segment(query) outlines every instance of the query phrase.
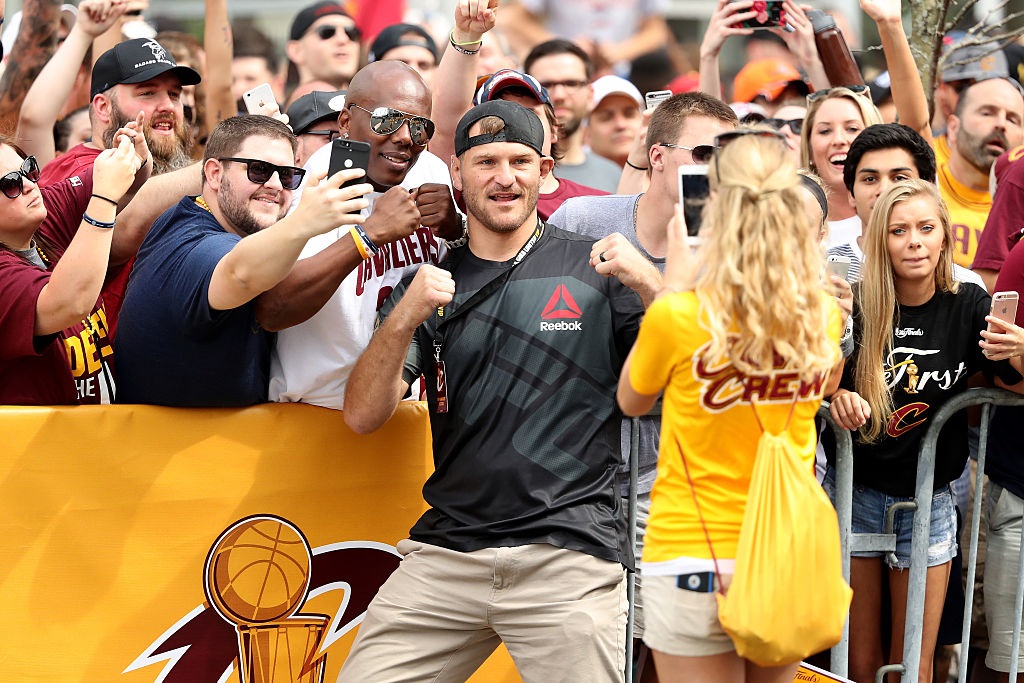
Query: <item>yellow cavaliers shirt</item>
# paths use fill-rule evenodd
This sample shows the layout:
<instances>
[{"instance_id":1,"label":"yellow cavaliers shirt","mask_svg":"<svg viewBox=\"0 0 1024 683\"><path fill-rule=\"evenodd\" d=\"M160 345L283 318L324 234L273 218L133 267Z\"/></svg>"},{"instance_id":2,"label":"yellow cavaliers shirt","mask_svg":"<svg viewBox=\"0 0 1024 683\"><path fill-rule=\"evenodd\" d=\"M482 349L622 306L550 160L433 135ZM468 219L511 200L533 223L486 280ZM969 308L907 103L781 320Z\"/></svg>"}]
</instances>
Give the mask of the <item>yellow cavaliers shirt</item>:
<instances>
[{"instance_id":1,"label":"yellow cavaliers shirt","mask_svg":"<svg viewBox=\"0 0 1024 683\"><path fill-rule=\"evenodd\" d=\"M734 559L757 447L761 432L751 404L756 400L757 412L767 429L778 433L784 426L795 396L797 400L788 428L808 468L813 468L817 433L814 422L828 374L825 370L811 382L801 380L798 374L781 367L763 375L743 376L724 358L704 358L711 336L699 323L699 303L696 294L687 291L658 299L646 312L634 349L629 377L633 389L649 396L665 389L657 477L652 493L652 505L645 536L643 563L665 562L683 558L712 558L681 459L680 450L686 457L703 517L718 559ZM827 332L838 350L841 316L833 298L821 292L831 302Z\"/></svg>"},{"instance_id":2,"label":"yellow cavaliers shirt","mask_svg":"<svg viewBox=\"0 0 1024 683\"><path fill-rule=\"evenodd\" d=\"M953 240L953 257L956 264L969 269L972 266L980 237L985 225L992 203L991 196L988 191L977 191L962 184L952 177L947 162L937 166L938 183L941 195L946 204L950 215Z\"/></svg>"}]
</instances>

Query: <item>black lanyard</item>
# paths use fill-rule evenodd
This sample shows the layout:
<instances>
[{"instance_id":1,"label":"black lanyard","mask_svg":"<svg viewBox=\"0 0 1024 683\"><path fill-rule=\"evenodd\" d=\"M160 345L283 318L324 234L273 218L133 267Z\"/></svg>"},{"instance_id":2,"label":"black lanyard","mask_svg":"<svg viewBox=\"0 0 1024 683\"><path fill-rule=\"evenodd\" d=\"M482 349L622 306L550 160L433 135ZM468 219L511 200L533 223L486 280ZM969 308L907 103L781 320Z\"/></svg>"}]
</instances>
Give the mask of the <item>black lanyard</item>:
<instances>
[{"instance_id":1,"label":"black lanyard","mask_svg":"<svg viewBox=\"0 0 1024 683\"><path fill-rule=\"evenodd\" d=\"M445 340L445 327L453 320L474 308L507 283L516 267L524 261L545 231L545 224L538 218L536 230L519 251L508 268L500 275L491 280L478 290L468 299L454 310L446 315L444 306L438 308L435 313L436 323L433 342L434 357L437 383L437 413L447 413L447 390L445 365L441 358ZM460 249L441 265L453 274L465 252Z\"/></svg>"}]
</instances>

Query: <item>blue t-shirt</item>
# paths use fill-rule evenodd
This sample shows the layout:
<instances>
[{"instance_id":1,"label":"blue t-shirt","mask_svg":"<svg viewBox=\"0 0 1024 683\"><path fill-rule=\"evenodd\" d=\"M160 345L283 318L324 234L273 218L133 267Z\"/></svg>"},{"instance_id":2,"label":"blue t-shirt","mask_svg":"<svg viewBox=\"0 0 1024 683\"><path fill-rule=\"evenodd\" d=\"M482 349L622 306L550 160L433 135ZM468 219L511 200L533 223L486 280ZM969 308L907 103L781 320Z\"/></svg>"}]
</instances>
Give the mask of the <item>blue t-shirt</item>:
<instances>
[{"instance_id":1,"label":"blue t-shirt","mask_svg":"<svg viewBox=\"0 0 1024 683\"><path fill-rule=\"evenodd\" d=\"M208 302L208 288L216 265L242 238L223 229L212 215L187 196L156 220L141 247L129 281L115 341L118 403L140 403L187 407L243 406L267 401L272 334L262 329L256 321L254 301L227 311L212 310Z\"/></svg>"}]
</instances>

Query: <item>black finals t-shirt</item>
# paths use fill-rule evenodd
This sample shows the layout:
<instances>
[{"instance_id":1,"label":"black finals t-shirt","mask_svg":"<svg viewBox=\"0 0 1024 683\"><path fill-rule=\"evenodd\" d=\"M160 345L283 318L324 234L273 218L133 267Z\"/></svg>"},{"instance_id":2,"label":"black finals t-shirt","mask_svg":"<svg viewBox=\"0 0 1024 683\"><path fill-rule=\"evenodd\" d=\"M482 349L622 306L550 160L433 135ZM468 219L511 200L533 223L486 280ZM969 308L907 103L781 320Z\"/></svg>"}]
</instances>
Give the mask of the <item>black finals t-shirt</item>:
<instances>
[{"instance_id":1,"label":"black finals t-shirt","mask_svg":"<svg viewBox=\"0 0 1024 683\"><path fill-rule=\"evenodd\" d=\"M898 306L890 357L885 361L885 376L893 398L894 410L883 433L874 443L866 444L854 437L854 481L894 496L913 496L915 487L917 460L923 438L932 418L945 402L968 389L968 378L978 371L997 376L1009 385L1019 382L1021 378L1007 361L992 362L985 358L979 345L980 333L987 325L984 319L990 308L990 296L975 284L961 283L958 293L939 291L925 304L918 306ZM966 412L958 411L944 426L938 440L934 483L936 487L948 484L961 475L968 456ZM862 312L855 305L854 316L855 353L846 364L841 387L854 391L854 374L861 342ZM830 452L829 461L834 463L834 452Z\"/></svg>"}]
</instances>

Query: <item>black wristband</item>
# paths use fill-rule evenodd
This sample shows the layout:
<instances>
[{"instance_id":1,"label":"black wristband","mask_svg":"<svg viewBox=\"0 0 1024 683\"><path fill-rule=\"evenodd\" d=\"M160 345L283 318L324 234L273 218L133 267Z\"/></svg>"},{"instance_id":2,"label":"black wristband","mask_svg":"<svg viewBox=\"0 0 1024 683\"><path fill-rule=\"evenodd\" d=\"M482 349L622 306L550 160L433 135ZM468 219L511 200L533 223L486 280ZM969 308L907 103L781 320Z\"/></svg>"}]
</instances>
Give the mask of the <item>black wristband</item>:
<instances>
[{"instance_id":1,"label":"black wristband","mask_svg":"<svg viewBox=\"0 0 1024 683\"><path fill-rule=\"evenodd\" d=\"M641 167L634 164L630 162L627 157L625 164L626 162L626 165L636 170L641 171L646 171L650 169L646 167Z\"/></svg>"},{"instance_id":2,"label":"black wristband","mask_svg":"<svg viewBox=\"0 0 1024 683\"><path fill-rule=\"evenodd\" d=\"M90 197L95 198L108 202L116 207L118 204L118 202L107 197L97 194L93 193Z\"/></svg>"},{"instance_id":3,"label":"black wristband","mask_svg":"<svg viewBox=\"0 0 1024 683\"><path fill-rule=\"evenodd\" d=\"M99 228L107 229L111 229L115 227L115 221L108 222L100 221L93 218L86 213L83 213L83 221L89 224Z\"/></svg>"}]
</instances>

